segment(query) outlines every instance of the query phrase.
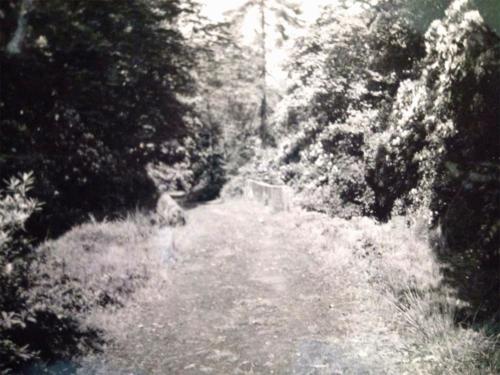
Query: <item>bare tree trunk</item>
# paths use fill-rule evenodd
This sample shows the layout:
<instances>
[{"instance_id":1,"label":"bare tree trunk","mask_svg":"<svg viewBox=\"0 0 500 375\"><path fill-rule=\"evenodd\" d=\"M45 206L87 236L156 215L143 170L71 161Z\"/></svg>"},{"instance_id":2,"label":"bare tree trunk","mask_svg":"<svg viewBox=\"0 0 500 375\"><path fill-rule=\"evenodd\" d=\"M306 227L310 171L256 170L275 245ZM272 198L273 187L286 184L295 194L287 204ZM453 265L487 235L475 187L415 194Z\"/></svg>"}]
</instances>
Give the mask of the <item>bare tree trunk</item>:
<instances>
[{"instance_id":1,"label":"bare tree trunk","mask_svg":"<svg viewBox=\"0 0 500 375\"><path fill-rule=\"evenodd\" d=\"M267 34L266 25L265 0L260 0L259 9L260 7L261 29L261 54L262 60L261 75L262 95L260 111L260 123L259 134L263 145L267 145L268 141L267 116L268 109L267 108L267 59L266 40Z\"/></svg>"}]
</instances>

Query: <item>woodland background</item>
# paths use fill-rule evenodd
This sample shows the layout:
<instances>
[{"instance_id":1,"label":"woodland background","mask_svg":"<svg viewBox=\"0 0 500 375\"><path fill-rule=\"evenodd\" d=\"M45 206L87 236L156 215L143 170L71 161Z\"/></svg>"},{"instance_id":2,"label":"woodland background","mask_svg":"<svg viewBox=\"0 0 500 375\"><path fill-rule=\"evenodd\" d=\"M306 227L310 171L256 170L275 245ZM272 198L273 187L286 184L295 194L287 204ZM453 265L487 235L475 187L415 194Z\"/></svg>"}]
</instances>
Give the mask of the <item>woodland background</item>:
<instances>
[{"instance_id":1,"label":"woodland background","mask_svg":"<svg viewBox=\"0 0 500 375\"><path fill-rule=\"evenodd\" d=\"M37 358L48 359L71 355L98 342L98 332L78 324L72 314L109 301L89 298L77 279L60 270L65 267L37 248L42 241L59 236L74 226L90 220L119 218L132 210L153 208L161 191L184 191L191 202L215 199L222 192L228 196L240 194L246 177L293 186L300 207L344 218L367 216L383 222L402 215L407 223L425 228L432 246L443 267L447 282L467 305L459 312L462 324L485 324L498 334L500 279L499 221L500 183L500 3L494 0L420 0L340 1L324 8L318 20L305 27L299 5L287 0L249 0L217 24L203 15L202 5L190 0L65 1L7 0L0 2L0 172L2 183L0 206L0 357L18 367ZM269 49L287 47L291 53L282 66L287 76L283 88L270 85ZM259 15L253 43L243 42L241 24L252 9ZM52 335L52 345L37 348L37 337Z\"/></svg>"}]
</instances>

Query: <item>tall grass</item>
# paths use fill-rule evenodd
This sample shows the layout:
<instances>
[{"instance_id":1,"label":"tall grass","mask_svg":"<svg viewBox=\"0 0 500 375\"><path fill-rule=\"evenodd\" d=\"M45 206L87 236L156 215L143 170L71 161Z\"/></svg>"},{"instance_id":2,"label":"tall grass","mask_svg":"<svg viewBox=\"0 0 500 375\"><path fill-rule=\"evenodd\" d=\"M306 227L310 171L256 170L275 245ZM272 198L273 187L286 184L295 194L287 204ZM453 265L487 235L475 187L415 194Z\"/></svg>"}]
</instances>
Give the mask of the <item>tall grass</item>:
<instances>
[{"instance_id":1,"label":"tall grass","mask_svg":"<svg viewBox=\"0 0 500 375\"><path fill-rule=\"evenodd\" d=\"M75 354L90 358L96 357L90 351L98 351L113 341L120 330L125 331L115 316L138 299L142 300L146 296L154 296L153 291L160 291L167 281L167 256L172 250L172 235L171 228L154 225L154 215L134 211L121 219L110 221L106 220L98 222L91 217L89 222L75 227L57 240L48 241L37 248L37 261L33 268L42 280L30 292L33 296L44 295L46 302L63 313L71 315L82 329L88 327L94 333L92 345L86 346L95 350L83 350ZM37 362L24 370L28 373L73 373L81 359L76 358L70 359L73 354L51 358L49 362ZM87 337L71 337L76 345L85 344ZM53 344L50 338L43 338L40 346L49 346Z\"/></svg>"},{"instance_id":2,"label":"tall grass","mask_svg":"<svg viewBox=\"0 0 500 375\"><path fill-rule=\"evenodd\" d=\"M62 265L65 273L81 282L87 301L87 307L114 305L123 305L132 293L145 286L154 279L160 279L165 276L165 265L163 261L163 254L171 244L166 240L164 244L156 240L159 229L151 224L151 219L148 215L138 212L129 214L121 220L97 222L93 221L76 227L57 240L45 243L39 251L49 254L52 261L46 263L44 267L50 267L54 264ZM47 268L46 272L50 274L51 270Z\"/></svg>"},{"instance_id":3,"label":"tall grass","mask_svg":"<svg viewBox=\"0 0 500 375\"><path fill-rule=\"evenodd\" d=\"M375 373L396 374L500 374L500 355L498 337L488 335L486 328L469 327L459 322L457 312L464 304L443 282L439 264L429 245L428 234L422 225L415 224L408 226L404 217L397 217L385 224L379 224L367 218L354 218L348 221L337 218L329 219L317 214L314 219L300 224L304 233L316 232L318 241L311 246L320 247L325 270L335 275L342 287L335 299L344 298L344 305L339 307L339 313L348 306L349 313L336 318L341 329L346 332L346 336L338 339L336 344L346 347L347 352L357 353L355 359L370 363Z\"/></svg>"}]
</instances>

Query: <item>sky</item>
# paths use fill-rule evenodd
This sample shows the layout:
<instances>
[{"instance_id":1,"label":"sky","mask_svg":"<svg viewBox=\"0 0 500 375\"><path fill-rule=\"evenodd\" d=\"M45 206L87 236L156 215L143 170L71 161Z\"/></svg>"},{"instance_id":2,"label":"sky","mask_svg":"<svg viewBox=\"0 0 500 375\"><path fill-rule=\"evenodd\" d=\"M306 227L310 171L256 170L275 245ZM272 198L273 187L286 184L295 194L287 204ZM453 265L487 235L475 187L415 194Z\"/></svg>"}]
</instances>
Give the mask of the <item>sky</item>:
<instances>
[{"instance_id":1,"label":"sky","mask_svg":"<svg viewBox=\"0 0 500 375\"><path fill-rule=\"evenodd\" d=\"M284 49L272 48L268 60L269 82L271 85L282 86L286 77L281 65L286 59L286 52ZM215 21L222 21L224 12L235 9L244 3L247 0L202 0L204 7L203 11L206 16ZM296 2L302 6L303 20L307 23L312 23L319 15L321 5L330 4L334 3L338 0L296 0ZM252 40L255 36L255 22L257 22L257 17L253 20L251 16L245 23L242 30L245 37L248 41Z\"/></svg>"},{"instance_id":2,"label":"sky","mask_svg":"<svg viewBox=\"0 0 500 375\"><path fill-rule=\"evenodd\" d=\"M205 5L205 14L211 18L215 20L221 20L223 12L228 10L237 8L237 7L245 2L245 0L202 0ZM303 15L305 20L309 22L315 19L319 13L320 6L330 3L330 4L336 0L297 0L296 2L302 5Z\"/></svg>"}]
</instances>

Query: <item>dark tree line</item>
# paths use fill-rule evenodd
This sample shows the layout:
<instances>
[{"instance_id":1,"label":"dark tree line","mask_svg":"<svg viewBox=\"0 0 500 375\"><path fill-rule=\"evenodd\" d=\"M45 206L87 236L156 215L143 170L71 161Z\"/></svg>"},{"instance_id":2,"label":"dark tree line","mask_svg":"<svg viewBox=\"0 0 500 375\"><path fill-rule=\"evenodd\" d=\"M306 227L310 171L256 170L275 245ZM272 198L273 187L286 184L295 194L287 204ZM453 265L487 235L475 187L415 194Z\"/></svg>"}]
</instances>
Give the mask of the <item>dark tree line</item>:
<instances>
[{"instance_id":1,"label":"dark tree line","mask_svg":"<svg viewBox=\"0 0 500 375\"><path fill-rule=\"evenodd\" d=\"M24 1L26 23L24 35L15 49L8 47L19 30L12 26L3 33L4 44L0 55L1 63L0 135L1 143L0 175L5 178L21 171L35 171L36 197L44 203L42 223L53 222L52 229L58 232L68 228L65 224L82 218L82 214L90 213L103 214L136 206L148 206L154 202L154 187L145 172L144 165L160 157L170 164L163 146L166 141L185 139L190 130L185 118L191 109L178 98L182 95L191 95L194 91L194 83L189 70L194 66L194 57L176 26L176 20L181 14L180 1L132 1L116 2L60 1ZM14 3L2 2L3 12L13 14Z\"/></svg>"},{"instance_id":2,"label":"dark tree line","mask_svg":"<svg viewBox=\"0 0 500 375\"><path fill-rule=\"evenodd\" d=\"M188 0L133 0L117 1L13 0L0 2L0 194L0 372L19 368L32 361L67 358L100 342L99 332L81 326L75 316L87 308L79 281L66 274L63 265L50 263L43 253L36 251L30 238L43 239L61 234L75 224L88 220L89 213L97 218L112 217L136 208L152 208L160 191L147 167L161 165L190 178L182 187L195 199L210 199L216 197L224 181L225 167L221 125L197 104L206 100L209 90L202 88L207 76L202 74L202 66L214 59L213 49L223 41L225 34L224 25L212 25L200 16L198 4ZM184 31L189 24L194 25L199 44L194 43ZM172 189L180 188L177 177L167 176ZM205 45L203 54L199 46L212 39L216 40L213 45Z\"/></svg>"}]
</instances>

